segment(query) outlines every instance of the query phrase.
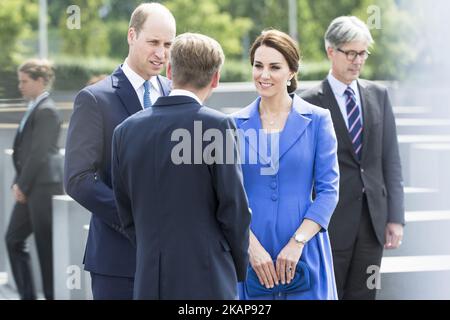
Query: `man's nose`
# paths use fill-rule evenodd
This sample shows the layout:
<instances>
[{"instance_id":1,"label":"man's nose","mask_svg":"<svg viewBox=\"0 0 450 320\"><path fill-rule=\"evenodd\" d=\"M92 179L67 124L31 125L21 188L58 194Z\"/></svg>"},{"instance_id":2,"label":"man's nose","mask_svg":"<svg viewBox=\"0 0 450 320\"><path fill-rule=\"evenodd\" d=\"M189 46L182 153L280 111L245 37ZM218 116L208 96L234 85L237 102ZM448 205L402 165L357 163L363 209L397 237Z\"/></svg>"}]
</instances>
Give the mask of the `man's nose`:
<instances>
[{"instance_id":1,"label":"man's nose","mask_svg":"<svg viewBox=\"0 0 450 320\"><path fill-rule=\"evenodd\" d=\"M354 64L358 64L359 65L363 63L364 61L364 59L360 56L362 55L357 54L354 60L353 61Z\"/></svg>"},{"instance_id":2,"label":"man's nose","mask_svg":"<svg viewBox=\"0 0 450 320\"><path fill-rule=\"evenodd\" d=\"M155 54L158 58L163 59L164 59L165 53L165 48L161 46L162 47L157 47L155 50Z\"/></svg>"}]
</instances>

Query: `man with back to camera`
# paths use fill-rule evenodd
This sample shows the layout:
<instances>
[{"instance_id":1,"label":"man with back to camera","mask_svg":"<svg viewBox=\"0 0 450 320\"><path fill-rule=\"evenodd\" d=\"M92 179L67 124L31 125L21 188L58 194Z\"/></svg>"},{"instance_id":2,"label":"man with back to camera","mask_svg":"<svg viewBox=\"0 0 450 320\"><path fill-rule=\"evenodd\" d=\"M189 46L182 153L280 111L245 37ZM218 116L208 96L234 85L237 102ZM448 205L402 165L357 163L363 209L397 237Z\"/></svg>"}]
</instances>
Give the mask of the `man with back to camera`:
<instances>
[{"instance_id":1,"label":"man with back to camera","mask_svg":"<svg viewBox=\"0 0 450 320\"><path fill-rule=\"evenodd\" d=\"M92 213L84 261L85 269L90 272L92 280L92 290L94 299L132 299L136 251L121 229L111 183L111 145L113 130L126 118L142 109L147 108L160 96L166 96L170 91L170 81L159 75L167 62L170 46L176 34L176 25L174 17L166 7L157 3L145 3L137 7L132 14L127 36L129 47L129 53L124 63L109 76L93 85L87 87L80 91L76 98L67 137L65 165L65 187L68 194L75 200Z\"/></svg>"},{"instance_id":2,"label":"man with back to camera","mask_svg":"<svg viewBox=\"0 0 450 320\"><path fill-rule=\"evenodd\" d=\"M173 80L173 90L168 97L160 97L150 110L143 111L129 118L116 128L113 138L112 170L114 191L123 230L137 247L137 262L134 293L134 299L235 299L237 295L237 281L245 280L247 270L250 214L246 195L243 187L241 167L238 161L237 143L232 132L235 128L232 120L222 113L203 106L204 102L219 83L220 71L224 58L222 49L216 41L206 36L188 33L177 37L172 46L168 68L168 76ZM204 141L211 141L215 153L210 150L211 145ZM215 133L212 139L206 138L209 133ZM182 151L178 148L181 144L187 146ZM197 159L196 154L203 155L203 159Z\"/></svg>"},{"instance_id":3,"label":"man with back to camera","mask_svg":"<svg viewBox=\"0 0 450 320\"><path fill-rule=\"evenodd\" d=\"M318 86L302 93L301 97L313 104L330 109L338 141L338 155L340 174L340 187L339 202L330 222L329 231L332 248L334 268L339 299L358 299L373 300L376 296L376 290L368 287L368 279L372 274L368 268L372 266L380 266L383 252L383 248L394 249L400 246L403 235L404 217L404 193L395 120L387 89L370 81L359 79L359 75L369 54L368 48L373 42L369 29L362 21L355 17L342 16L332 20L325 35L325 44L327 55L331 62L331 71L325 80Z\"/></svg>"}]
</instances>

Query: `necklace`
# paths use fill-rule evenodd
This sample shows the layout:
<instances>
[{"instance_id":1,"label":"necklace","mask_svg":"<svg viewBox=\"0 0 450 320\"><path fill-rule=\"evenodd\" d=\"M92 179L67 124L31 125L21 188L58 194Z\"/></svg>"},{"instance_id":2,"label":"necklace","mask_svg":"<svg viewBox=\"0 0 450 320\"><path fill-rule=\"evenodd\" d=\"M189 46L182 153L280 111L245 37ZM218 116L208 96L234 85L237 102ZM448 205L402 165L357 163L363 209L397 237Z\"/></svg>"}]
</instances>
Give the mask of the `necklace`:
<instances>
[{"instance_id":1,"label":"necklace","mask_svg":"<svg viewBox=\"0 0 450 320\"><path fill-rule=\"evenodd\" d=\"M287 110L283 108L278 108L279 111L275 113L271 113L265 110L262 105L260 105L260 109L261 119L265 121L268 125L272 126L283 123L283 118L288 114L290 110L290 105ZM280 122L280 117L282 121Z\"/></svg>"}]
</instances>

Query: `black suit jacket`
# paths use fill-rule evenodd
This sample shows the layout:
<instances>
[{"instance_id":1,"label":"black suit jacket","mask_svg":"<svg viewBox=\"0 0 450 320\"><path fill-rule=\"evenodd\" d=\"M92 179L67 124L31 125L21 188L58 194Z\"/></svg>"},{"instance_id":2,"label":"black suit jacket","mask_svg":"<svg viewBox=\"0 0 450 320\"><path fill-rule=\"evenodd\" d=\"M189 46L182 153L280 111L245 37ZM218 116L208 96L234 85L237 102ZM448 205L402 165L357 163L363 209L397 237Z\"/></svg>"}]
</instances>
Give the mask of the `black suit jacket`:
<instances>
[{"instance_id":1,"label":"black suit jacket","mask_svg":"<svg viewBox=\"0 0 450 320\"><path fill-rule=\"evenodd\" d=\"M225 145L226 130L235 129L233 122L223 114L202 106L192 98L185 96L160 97L150 110L142 111L123 122L115 131L113 139L113 183L120 219L124 229L137 248L137 263L135 279L134 297L138 299L234 299L237 294L237 281L245 280L248 261L248 253L250 213L243 185L241 169L237 161L237 148L235 139L231 136L231 149L236 160L229 164L208 164L203 161L194 162L196 147L200 148L200 158L209 142L201 141L203 134L210 128L221 134ZM188 144L184 154L194 164L175 164L172 157L179 154L179 139ZM202 126L195 129L194 120ZM222 149L217 149L215 154L222 153Z\"/></svg>"},{"instance_id":2,"label":"black suit jacket","mask_svg":"<svg viewBox=\"0 0 450 320\"><path fill-rule=\"evenodd\" d=\"M14 140L13 151L13 160L16 171L16 176L14 181L25 195L29 195L32 189L38 185L62 182L62 157L59 153L58 140L61 129L61 120L53 101L48 97L39 102L34 108L25 123L22 131L18 130Z\"/></svg>"},{"instance_id":3,"label":"black suit jacket","mask_svg":"<svg viewBox=\"0 0 450 320\"><path fill-rule=\"evenodd\" d=\"M121 230L111 183L111 146L113 131L115 127L128 117L142 109L138 96L127 77L119 66L112 74L96 84L87 87L80 91L75 100L67 136L65 161L64 182L67 193L75 200L92 213L88 237L84 259L85 269L99 274L124 277L133 277L135 270L135 250ZM168 95L170 88L170 82L166 77L157 76L163 95Z\"/></svg>"},{"instance_id":4,"label":"black suit jacket","mask_svg":"<svg viewBox=\"0 0 450 320\"><path fill-rule=\"evenodd\" d=\"M361 162L357 159L347 127L329 82L326 79L318 86L301 93L302 98L313 104L330 110L338 141L338 155L340 175L340 187L339 202L330 222L329 231L333 249L338 250L348 249L353 243L357 234L362 208L363 191L366 195L371 218L378 241L384 246L385 240L385 227L388 222L392 222L404 224L404 195L395 121L391 104L386 88L372 82L364 80L358 80L363 116L363 134L362 155Z\"/></svg>"}]
</instances>

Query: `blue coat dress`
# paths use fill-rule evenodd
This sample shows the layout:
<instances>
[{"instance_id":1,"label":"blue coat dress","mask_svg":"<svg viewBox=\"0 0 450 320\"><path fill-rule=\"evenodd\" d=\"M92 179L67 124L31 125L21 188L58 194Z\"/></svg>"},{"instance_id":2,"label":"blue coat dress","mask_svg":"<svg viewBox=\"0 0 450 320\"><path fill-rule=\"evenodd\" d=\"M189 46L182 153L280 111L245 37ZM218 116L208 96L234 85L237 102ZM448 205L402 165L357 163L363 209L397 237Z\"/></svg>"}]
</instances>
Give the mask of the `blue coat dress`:
<instances>
[{"instance_id":1,"label":"blue coat dress","mask_svg":"<svg viewBox=\"0 0 450 320\"><path fill-rule=\"evenodd\" d=\"M327 230L329 222L338 200L338 191L339 175L337 155L337 143L331 117L329 111L312 105L293 93L293 105L283 130L279 135L278 153L274 148L277 144L267 144L267 135L263 134L259 113L260 98L233 115L240 133L241 155L244 183L252 213L251 230L274 261L301 224L304 219L311 219L323 228L304 247L300 260L305 262L310 267L311 281L310 290L292 294L283 294L257 297L256 299L337 299L336 289L331 249ZM238 283L240 299L250 299L246 292L245 283ZM313 188L316 197L313 201Z\"/></svg>"}]
</instances>

